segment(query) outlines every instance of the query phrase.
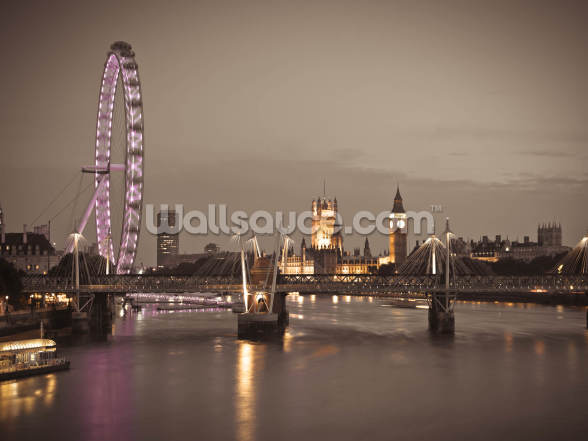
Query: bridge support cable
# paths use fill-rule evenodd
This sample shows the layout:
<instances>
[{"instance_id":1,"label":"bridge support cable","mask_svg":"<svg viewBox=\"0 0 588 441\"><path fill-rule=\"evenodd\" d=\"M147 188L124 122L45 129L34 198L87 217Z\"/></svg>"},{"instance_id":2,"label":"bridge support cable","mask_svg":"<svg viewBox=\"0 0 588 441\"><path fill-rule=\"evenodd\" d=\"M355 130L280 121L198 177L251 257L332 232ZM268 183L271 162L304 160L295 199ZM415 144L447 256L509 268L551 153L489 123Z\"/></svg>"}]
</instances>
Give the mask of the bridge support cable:
<instances>
[{"instance_id":1,"label":"bridge support cable","mask_svg":"<svg viewBox=\"0 0 588 441\"><path fill-rule=\"evenodd\" d=\"M72 178L56 195L41 211L33 221L28 224L30 225L35 225L38 220L54 205L65 192L75 181L78 175L79 174L75 173ZM77 199L77 194L76 197Z\"/></svg>"}]
</instances>

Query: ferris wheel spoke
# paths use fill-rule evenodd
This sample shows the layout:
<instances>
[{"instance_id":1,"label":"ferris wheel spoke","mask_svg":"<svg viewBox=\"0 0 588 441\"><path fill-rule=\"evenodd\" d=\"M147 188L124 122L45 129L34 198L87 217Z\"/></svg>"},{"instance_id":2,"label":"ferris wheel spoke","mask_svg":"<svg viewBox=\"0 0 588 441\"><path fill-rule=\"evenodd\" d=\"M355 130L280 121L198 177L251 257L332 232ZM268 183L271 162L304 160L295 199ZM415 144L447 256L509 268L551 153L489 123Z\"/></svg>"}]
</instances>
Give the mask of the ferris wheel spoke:
<instances>
[{"instance_id":1,"label":"ferris wheel spoke","mask_svg":"<svg viewBox=\"0 0 588 441\"><path fill-rule=\"evenodd\" d=\"M98 197L105 187L106 179L101 179L100 183L99 183L94 192L92 197L76 230L76 233L83 234L85 228L95 206ZM72 252L74 244L73 245L73 241L68 247L66 251L68 253Z\"/></svg>"}]
</instances>

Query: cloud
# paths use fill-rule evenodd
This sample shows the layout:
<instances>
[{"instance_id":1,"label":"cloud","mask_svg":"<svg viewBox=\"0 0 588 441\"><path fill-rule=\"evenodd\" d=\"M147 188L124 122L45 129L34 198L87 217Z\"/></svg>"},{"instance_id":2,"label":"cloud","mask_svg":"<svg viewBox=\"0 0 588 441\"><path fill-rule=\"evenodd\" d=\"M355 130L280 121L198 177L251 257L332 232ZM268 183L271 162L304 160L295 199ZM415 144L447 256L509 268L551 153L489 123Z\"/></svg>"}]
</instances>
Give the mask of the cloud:
<instances>
[{"instance_id":1,"label":"cloud","mask_svg":"<svg viewBox=\"0 0 588 441\"><path fill-rule=\"evenodd\" d=\"M538 157L551 158L576 158L581 159L586 158L585 152L581 151L571 151L559 150L555 151L539 150L527 150L518 152L521 155Z\"/></svg>"},{"instance_id":2,"label":"cloud","mask_svg":"<svg viewBox=\"0 0 588 441\"><path fill-rule=\"evenodd\" d=\"M340 149L334 149L330 151L331 154L334 159L341 162L345 162L355 160L364 156L365 156L365 152L358 149L350 148L342 148Z\"/></svg>"}]
</instances>

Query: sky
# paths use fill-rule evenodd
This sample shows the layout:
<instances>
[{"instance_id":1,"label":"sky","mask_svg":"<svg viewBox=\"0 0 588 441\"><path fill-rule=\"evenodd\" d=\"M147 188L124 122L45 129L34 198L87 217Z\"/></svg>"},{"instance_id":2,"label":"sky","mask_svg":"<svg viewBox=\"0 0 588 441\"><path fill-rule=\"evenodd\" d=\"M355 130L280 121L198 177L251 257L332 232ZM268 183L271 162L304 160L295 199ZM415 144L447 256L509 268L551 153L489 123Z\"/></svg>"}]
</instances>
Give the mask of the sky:
<instances>
[{"instance_id":1,"label":"sky","mask_svg":"<svg viewBox=\"0 0 588 441\"><path fill-rule=\"evenodd\" d=\"M67 205L92 178L81 178L80 167L93 163L98 89L109 44L122 39L134 47L142 83L145 121L145 204L182 203L186 210L205 209L209 203L226 203L230 210L308 210L312 199L322 194L325 179L328 197L337 197L343 218L350 219L357 210L390 210L398 183L407 209L418 211L441 205L440 221L450 216L454 233L474 240L484 235L536 239L537 223L555 221L562 223L564 244L574 245L588 229L588 2L567 0L325 1L135 1L68 2L24 0L0 5L0 47L2 51L0 125L0 204L5 212L8 231L21 231L24 224L52 222L52 238L60 246L89 201L89 190ZM228 247L228 237L193 237L181 235L181 252L199 252L210 240ZM137 263L155 264L155 238L142 229ZM386 236L370 236L373 253L386 249ZM347 249L363 244L363 237L345 237ZM95 241L93 220L83 235ZM114 225L123 223L114 208ZM74 183L50 204L73 179Z\"/></svg>"}]
</instances>

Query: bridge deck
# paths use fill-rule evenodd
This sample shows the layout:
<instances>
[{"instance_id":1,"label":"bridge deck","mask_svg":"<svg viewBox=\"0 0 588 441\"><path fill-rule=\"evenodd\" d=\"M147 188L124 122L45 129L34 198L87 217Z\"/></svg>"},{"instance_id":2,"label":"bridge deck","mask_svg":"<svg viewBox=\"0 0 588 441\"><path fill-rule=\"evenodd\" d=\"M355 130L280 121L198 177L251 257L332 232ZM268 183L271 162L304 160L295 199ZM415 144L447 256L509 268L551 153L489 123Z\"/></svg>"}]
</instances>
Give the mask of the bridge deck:
<instances>
[{"instance_id":1,"label":"bridge deck","mask_svg":"<svg viewBox=\"0 0 588 441\"><path fill-rule=\"evenodd\" d=\"M396 293L415 293L429 294L445 290L443 276L410 276L342 275L280 275L277 290L282 292L317 293L381 295ZM240 293L243 287L238 279L215 277L161 277L129 275L127 276L105 276L93 278L92 284L83 285L79 288L84 292L121 294L128 293L173 293L196 292ZM585 294L588 290L588 275L573 276L546 275L542 276L461 276L451 281L451 290L463 293L516 293ZM73 293L76 289L69 279L46 277L28 277L23 280L23 291L27 293L47 292ZM263 287L251 287L252 291Z\"/></svg>"}]
</instances>

